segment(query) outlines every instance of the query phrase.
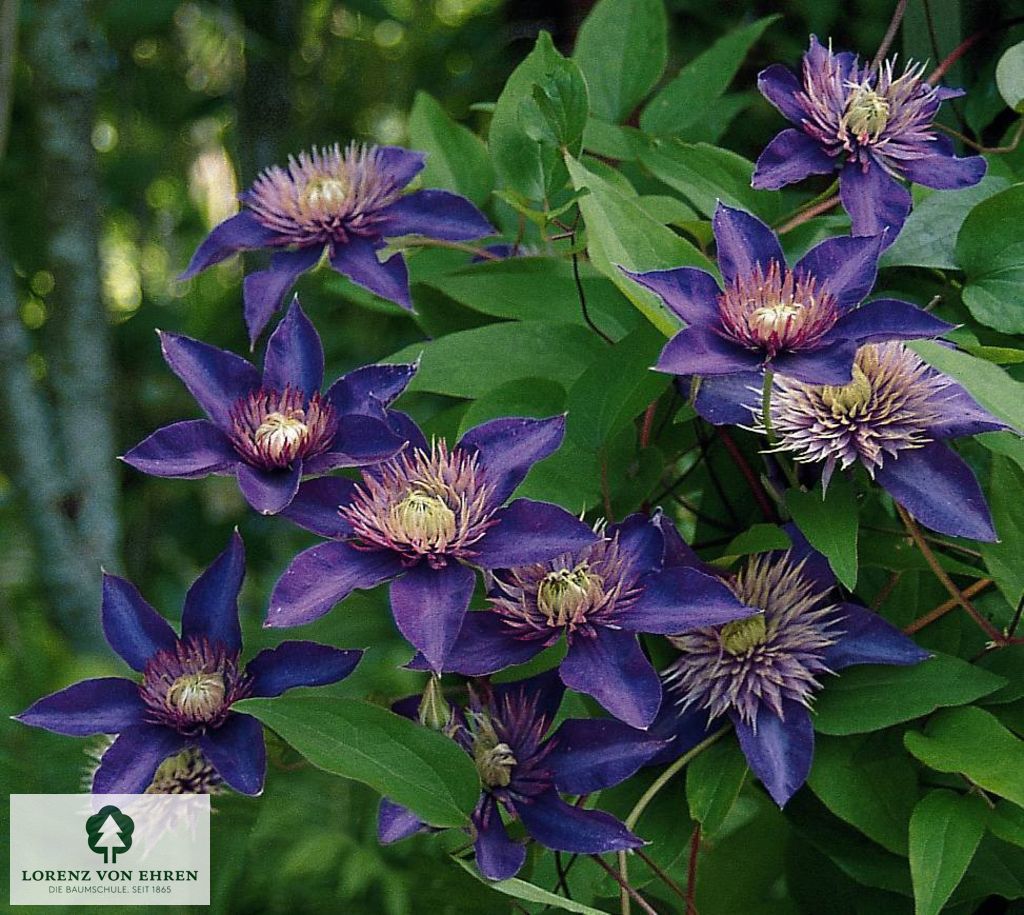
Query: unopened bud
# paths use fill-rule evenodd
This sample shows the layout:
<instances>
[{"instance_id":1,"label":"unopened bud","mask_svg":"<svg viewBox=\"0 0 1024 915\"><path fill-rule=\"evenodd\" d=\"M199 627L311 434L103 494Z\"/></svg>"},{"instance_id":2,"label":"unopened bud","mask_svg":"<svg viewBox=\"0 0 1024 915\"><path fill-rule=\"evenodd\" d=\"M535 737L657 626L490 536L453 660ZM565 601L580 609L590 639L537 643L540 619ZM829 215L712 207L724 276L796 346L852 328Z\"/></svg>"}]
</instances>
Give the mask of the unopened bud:
<instances>
[{"instance_id":1,"label":"unopened bud","mask_svg":"<svg viewBox=\"0 0 1024 915\"><path fill-rule=\"evenodd\" d=\"M451 709L443 694L439 676L431 675L422 696L418 709L418 719L421 724L433 730L442 731L446 728L451 718Z\"/></svg>"}]
</instances>

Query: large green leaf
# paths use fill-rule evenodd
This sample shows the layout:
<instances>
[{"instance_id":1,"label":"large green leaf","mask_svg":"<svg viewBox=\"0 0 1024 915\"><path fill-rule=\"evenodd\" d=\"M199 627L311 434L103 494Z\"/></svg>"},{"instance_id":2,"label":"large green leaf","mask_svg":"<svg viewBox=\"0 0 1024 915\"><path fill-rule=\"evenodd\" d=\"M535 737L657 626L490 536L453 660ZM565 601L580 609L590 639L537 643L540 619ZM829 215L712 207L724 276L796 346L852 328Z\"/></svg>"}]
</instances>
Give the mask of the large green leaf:
<instances>
[{"instance_id":1,"label":"large green leaf","mask_svg":"<svg viewBox=\"0 0 1024 915\"><path fill-rule=\"evenodd\" d=\"M995 74L996 84L1003 99L1009 107L1018 113L1024 113L1024 42L1019 42L1004 51L997 65Z\"/></svg>"},{"instance_id":2,"label":"large green leaf","mask_svg":"<svg viewBox=\"0 0 1024 915\"><path fill-rule=\"evenodd\" d=\"M686 771L686 795L691 817L701 823L705 837L711 838L721 829L727 817L735 804L747 776L748 770L747 762L735 740L727 739L713 744L693 759L688 765Z\"/></svg>"},{"instance_id":3,"label":"large green leaf","mask_svg":"<svg viewBox=\"0 0 1024 915\"><path fill-rule=\"evenodd\" d=\"M970 707L944 710L929 721L923 733L909 732L903 737L908 750L924 764L941 772L960 773L982 788L1024 807L1024 742L1012 733L991 713L980 708Z\"/></svg>"},{"instance_id":4,"label":"large green leaf","mask_svg":"<svg viewBox=\"0 0 1024 915\"><path fill-rule=\"evenodd\" d=\"M577 191L585 189L589 191L579 204L587 230L588 251L595 266L616 284L658 330L669 337L679 329L678 321L670 315L657 297L623 275L619 267L638 272L692 265L711 270L711 264L694 246L649 216L636 197L630 196L571 157L566 158L573 185Z\"/></svg>"},{"instance_id":5,"label":"large green leaf","mask_svg":"<svg viewBox=\"0 0 1024 915\"><path fill-rule=\"evenodd\" d=\"M991 363L932 341L916 341L909 345L928 363L958 381L981 405L1018 430L1024 430L1024 384L1013 379L1006 371Z\"/></svg>"},{"instance_id":6,"label":"large green leaf","mask_svg":"<svg viewBox=\"0 0 1024 915\"><path fill-rule=\"evenodd\" d=\"M532 257L515 257L470 265L429 279L427 283L463 305L481 313L505 319L559 321L586 325L571 263L563 259ZM608 335L618 338L641 322L636 310L608 278L598 273L589 263L579 263L581 280L588 311L595 323Z\"/></svg>"},{"instance_id":7,"label":"large green leaf","mask_svg":"<svg viewBox=\"0 0 1024 915\"><path fill-rule=\"evenodd\" d=\"M758 191L751 188L750 183L754 167L752 162L733 152L704 143L689 144L678 141L662 141L641 152L641 162L660 180L680 193L697 209L709 218L713 216L719 200L731 206L747 210L769 222L775 221L781 211L781 196L776 192Z\"/></svg>"},{"instance_id":8,"label":"large green leaf","mask_svg":"<svg viewBox=\"0 0 1024 915\"><path fill-rule=\"evenodd\" d=\"M533 100L534 85L545 83L564 58L557 50L547 32L541 32L533 50L511 74L495 106L489 131L488 144L496 173L504 186L531 201L542 201L551 189L560 184L565 174L558 147L542 143L529 136L521 119L525 102Z\"/></svg>"},{"instance_id":9,"label":"large green leaf","mask_svg":"<svg viewBox=\"0 0 1024 915\"><path fill-rule=\"evenodd\" d=\"M836 679L829 678L816 701L815 729L822 733L834 735L865 733L925 715L940 707L963 705L995 691L1006 684L1005 679L952 656L938 655L911 667L873 665L844 669Z\"/></svg>"},{"instance_id":10,"label":"large green leaf","mask_svg":"<svg viewBox=\"0 0 1024 915\"><path fill-rule=\"evenodd\" d=\"M984 178L978 185L958 190L933 191L917 202L894 243L883 255L880 261L882 267L906 265L956 271L959 267L955 251L957 235L972 207L1010 186L1010 181L1005 178L991 175Z\"/></svg>"},{"instance_id":11,"label":"large green leaf","mask_svg":"<svg viewBox=\"0 0 1024 915\"><path fill-rule=\"evenodd\" d=\"M1024 592L1024 564L1022 560L1021 549L1024 542L1024 501L1020 498L1024 489L1024 470L1009 458L996 454L992 460L990 494L989 502L995 526L1000 536L1000 542L981 544L981 551L990 574L1011 606L1016 606Z\"/></svg>"},{"instance_id":12,"label":"large green leaf","mask_svg":"<svg viewBox=\"0 0 1024 915\"><path fill-rule=\"evenodd\" d=\"M909 855L915 902L915 915L937 915L963 878L985 831L986 809L981 797L963 796L947 790L933 790L923 797L914 808L909 827Z\"/></svg>"},{"instance_id":13,"label":"large green leaf","mask_svg":"<svg viewBox=\"0 0 1024 915\"><path fill-rule=\"evenodd\" d=\"M890 851L899 854L907 854L907 830L917 794L917 776L912 762L901 745L889 733L841 737L820 736L816 743L813 767L808 780L809 787L832 812Z\"/></svg>"},{"instance_id":14,"label":"large green leaf","mask_svg":"<svg viewBox=\"0 0 1024 915\"><path fill-rule=\"evenodd\" d=\"M540 904L580 915L607 915L602 911L555 894L519 878L511 878L500 881L491 881L483 877L472 863L461 858L453 858L465 871L499 893L528 902Z\"/></svg>"},{"instance_id":15,"label":"large green leaf","mask_svg":"<svg viewBox=\"0 0 1024 915\"><path fill-rule=\"evenodd\" d=\"M667 60L667 22L662 0L600 0L580 27L573 56L583 71L590 93L590 103L593 114L613 124L625 119L660 79Z\"/></svg>"},{"instance_id":16,"label":"large green leaf","mask_svg":"<svg viewBox=\"0 0 1024 915\"><path fill-rule=\"evenodd\" d=\"M460 435L472 428L491 419L510 416L548 417L563 412L565 408L566 390L558 383L542 378L525 378L498 386L471 403L461 418L459 430Z\"/></svg>"},{"instance_id":17,"label":"large green leaf","mask_svg":"<svg viewBox=\"0 0 1024 915\"><path fill-rule=\"evenodd\" d=\"M574 324L535 321L531 322L503 322L447 335L436 340L410 345L387 359L392 362L409 362L421 357L420 368L409 387L409 391L426 391L464 398L477 398L500 385L523 378L539 377L556 382L567 388L607 348L605 343L588 329Z\"/></svg>"},{"instance_id":18,"label":"large green leaf","mask_svg":"<svg viewBox=\"0 0 1024 915\"><path fill-rule=\"evenodd\" d=\"M701 126L736 75L748 51L764 32L779 16L774 14L728 33L682 68L676 77L655 95L643 110L640 120L641 128L651 134L673 136L687 140L691 128Z\"/></svg>"},{"instance_id":19,"label":"large green leaf","mask_svg":"<svg viewBox=\"0 0 1024 915\"><path fill-rule=\"evenodd\" d=\"M810 493L791 488L786 495L786 503L797 525L813 547L826 556L833 571L841 582L851 591L855 588L858 575L858 509L853 483L846 474L835 474L824 496L818 486Z\"/></svg>"},{"instance_id":20,"label":"large green leaf","mask_svg":"<svg viewBox=\"0 0 1024 915\"><path fill-rule=\"evenodd\" d=\"M588 93L585 80L576 62L560 56L554 56L541 78L533 85L530 95L520 102L520 122L528 136L540 143L567 150L574 155L579 155L582 149L583 134L589 115Z\"/></svg>"},{"instance_id":21,"label":"large green leaf","mask_svg":"<svg viewBox=\"0 0 1024 915\"><path fill-rule=\"evenodd\" d=\"M494 172L485 144L476 134L454 121L437 101L426 92L418 92L410 114L409 127L411 146L428 154L422 177L425 186L449 189L465 196L479 206L487 202L494 187Z\"/></svg>"},{"instance_id":22,"label":"large green leaf","mask_svg":"<svg viewBox=\"0 0 1024 915\"><path fill-rule=\"evenodd\" d=\"M989 198L974 208L964 221L957 238L956 253L958 262L967 275L967 282L962 291L963 301L977 321L1005 333L1024 333L1024 185L1016 185Z\"/></svg>"},{"instance_id":23,"label":"large green leaf","mask_svg":"<svg viewBox=\"0 0 1024 915\"><path fill-rule=\"evenodd\" d=\"M479 798L480 784L472 759L453 740L387 710L360 700L328 697L285 697L272 699L246 699L234 707L259 719L314 765L328 772L363 782L395 802L409 808L426 822L439 827L465 825Z\"/></svg>"},{"instance_id":24,"label":"large green leaf","mask_svg":"<svg viewBox=\"0 0 1024 915\"><path fill-rule=\"evenodd\" d=\"M671 377L651 370L666 339L646 322L595 361L570 389L567 404L568 408L567 433L577 444L596 449L602 447L607 439L631 421L668 387Z\"/></svg>"}]
</instances>

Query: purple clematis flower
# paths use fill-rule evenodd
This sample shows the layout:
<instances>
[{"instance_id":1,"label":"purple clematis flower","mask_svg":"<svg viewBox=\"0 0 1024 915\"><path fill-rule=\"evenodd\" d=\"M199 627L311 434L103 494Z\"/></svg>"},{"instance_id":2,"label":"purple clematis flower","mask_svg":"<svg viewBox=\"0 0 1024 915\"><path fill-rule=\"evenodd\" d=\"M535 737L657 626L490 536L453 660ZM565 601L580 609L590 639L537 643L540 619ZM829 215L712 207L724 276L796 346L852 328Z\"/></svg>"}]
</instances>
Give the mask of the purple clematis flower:
<instances>
[{"instance_id":1,"label":"purple clematis flower","mask_svg":"<svg viewBox=\"0 0 1024 915\"><path fill-rule=\"evenodd\" d=\"M986 161L980 156L956 158L951 141L936 131L933 122L942 102L963 95L963 91L933 86L922 78L923 65L908 65L898 77L891 60L876 68L862 63L852 52L833 53L812 35L799 75L777 63L758 74L759 90L795 127L784 130L773 139L758 159L751 184L758 189L777 189L812 175L840 172L840 197L851 218L854 235L878 235L888 228L889 244L896 238L911 208L911 195L902 183L903 179L937 189L956 189L976 185L986 173Z\"/></svg>"},{"instance_id":2,"label":"purple clematis flower","mask_svg":"<svg viewBox=\"0 0 1024 915\"><path fill-rule=\"evenodd\" d=\"M822 688L821 677L855 664L914 665L931 656L892 625L862 606L841 600L826 559L812 549L794 526L787 526L793 543L791 550L755 555L728 581L738 598L762 612L720 628L709 628L670 638L682 654L665 672L667 703L650 733L671 740L670 746L651 760L660 764L683 754L727 722L732 722L749 766L781 808L804 783L811 768L814 745L811 705L814 695Z\"/></svg>"},{"instance_id":3,"label":"purple clematis flower","mask_svg":"<svg viewBox=\"0 0 1024 915\"><path fill-rule=\"evenodd\" d=\"M868 342L936 337L953 327L910 303L884 298L861 305L875 282L881 237L831 237L810 250L792 269L787 266L779 240L768 226L748 213L719 203L713 222L724 292L709 273L690 267L628 275L661 297L666 306L689 325L667 343L655 369L679 376L700 376L711 389L725 386L759 387L764 370L814 384L843 384L851 380L851 368L858 346Z\"/></svg>"},{"instance_id":4,"label":"purple clematis flower","mask_svg":"<svg viewBox=\"0 0 1024 915\"><path fill-rule=\"evenodd\" d=\"M326 250L331 267L364 288L407 309L412 309L406 263L400 253L381 263L377 252L386 246L384 239L412 235L450 241L474 239L497 234L484 215L467 199L444 190L421 190L403 195L403 190L425 165L425 154L396 147L364 146L352 143L344 151L338 144L290 157L287 168L271 165L240 198L245 209L215 227L195 253L181 279L187 279L240 251L259 249L274 250L269 268L248 275L244 282L245 319L253 344L300 275L316 266Z\"/></svg>"},{"instance_id":5,"label":"purple clematis flower","mask_svg":"<svg viewBox=\"0 0 1024 915\"><path fill-rule=\"evenodd\" d=\"M321 340L296 300L269 340L262 376L254 366L234 354L184 336L161 332L161 344L165 361L198 401L209 419L181 421L158 430L122 457L125 462L138 470L160 477L197 478L213 474L236 475L242 493L252 507L264 514L278 513L293 500L303 474L319 474L337 468L375 463L394 455L405 442L389 425L394 417L385 407L402 392L415 373L416 365L377 365L363 367L339 379L322 395L324 357Z\"/></svg>"},{"instance_id":6,"label":"purple clematis flower","mask_svg":"<svg viewBox=\"0 0 1024 915\"><path fill-rule=\"evenodd\" d=\"M467 709L454 709L445 731L474 759L484 789L472 817L477 867L486 878L499 881L514 876L525 862L526 846L509 838L500 810L521 821L528 834L543 846L554 850L585 854L599 854L641 847L646 844L610 814L565 803L559 793L582 795L609 788L626 779L666 744L618 721L607 719L566 720L550 738L545 739L565 690L553 670L527 680L490 687L484 699L471 692ZM381 803L377 833L382 844L390 844L426 828L410 811L385 799ZM417 696L396 705L396 710L413 718Z\"/></svg>"},{"instance_id":7,"label":"purple clematis flower","mask_svg":"<svg viewBox=\"0 0 1024 915\"><path fill-rule=\"evenodd\" d=\"M783 378L774 379L770 410L776 451L791 451L799 462L822 464L823 486L837 467L844 469L859 462L878 483L917 520L937 532L984 541L997 540L985 498L970 467L941 440L1003 429L1008 426L985 410L956 382L925 364L921 358L898 342L862 346L856 357L853 381L843 386L813 386ZM750 406L749 410L764 426L760 406Z\"/></svg>"},{"instance_id":8,"label":"purple clematis flower","mask_svg":"<svg viewBox=\"0 0 1024 915\"><path fill-rule=\"evenodd\" d=\"M540 563L494 572L490 596L491 610L468 614L444 668L467 675L482 676L528 660L566 635L569 651L559 667L564 685L593 697L609 712L633 727L646 728L655 720L663 697L659 677L638 642L637 633L674 634L745 618L751 613L720 580L692 567L666 566L663 526L671 524L660 514L652 520L638 513L607 529L598 541ZM423 659L415 658L412 667L424 667Z\"/></svg>"},{"instance_id":9,"label":"purple clematis flower","mask_svg":"<svg viewBox=\"0 0 1024 915\"><path fill-rule=\"evenodd\" d=\"M237 601L245 570L244 544L236 531L227 548L195 582L185 597L180 638L129 581L109 574L103 578L102 624L109 644L134 670L142 673L142 682L116 677L85 680L37 701L16 720L64 735L117 734L93 776L93 793L141 793L151 786L158 770L167 760L197 749L231 788L252 796L262 792L266 764L262 726L254 717L232 710L233 703L247 697L276 697L292 687L332 684L348 676L362 657L360 650L342 650L306 641L288 641L259 653L243 668L239 659L242 646Z\"/></svg>"},{"instance_id":10,"label":"purple clematis flower","mask_svg":"<svg viewBox=\"0 0 1024 915\"><path fill-rule=\"evenodd\" d=\"M545 419L506 418L490 421L468 431L452 449L443 442L427 443L421 431L407 419L403 433L410 443L401 454L375 467L363 469L361 483L333 477L305 482L284 516L317 533L337 539L302 552L292 563L275 586L265 626L297 626L320 617L351 592L392 580L391 607L399 631L425 656L432 669L440 671L460 629L475 586L473 566L488 569L538 562L592 542L596 537L588 527L558 505L522 499L503 505L534 464L557 450L564 434L564 416Z\"/></svg>"}]
</instances>

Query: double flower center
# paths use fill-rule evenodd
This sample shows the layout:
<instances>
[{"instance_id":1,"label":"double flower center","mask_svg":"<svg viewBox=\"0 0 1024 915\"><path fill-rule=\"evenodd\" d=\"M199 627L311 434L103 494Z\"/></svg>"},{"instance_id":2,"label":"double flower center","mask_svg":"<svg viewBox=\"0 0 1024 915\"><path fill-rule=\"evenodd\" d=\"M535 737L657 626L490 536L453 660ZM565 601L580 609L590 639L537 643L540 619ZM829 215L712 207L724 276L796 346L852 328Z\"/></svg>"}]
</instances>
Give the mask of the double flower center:
<instances>
[{"instance_id":1,"label":"double flower center","mask_svg":"<svg viewBox=\"0 0 1024 915\"><path fill-rule=\"evenodd\" d=\"M771 358L784 351L797 351L814 348L834 325L839 316L834 297L825 290L819 289L814 276L796 275L783 264L773 260L765 269L759 264L749 273L737 277L719 297L718 303L722 329L727 337L745 348L762 352Z\"/></svg>"},{"instance_id":2,"label":"double flower center","mask_svg":"<svg viewBox=\"0 0 1024 915\"><path fill-rule=\"evenodd\" d=\"M589 609L599 603L604 594L603 579L590 571L588 562L581 562L572 569L562 569L551 572L540 581L537 592L537 606L550 626L557 627L583 622Z\"/></svg>"},{"instance_id":3,"label":"double flower center","mask_svg":"<svg viewBox=\"0 0 1024 915\"><path fill-rule=\"evenodd\" d=\"M846 103L846 109L839 125L844 129L853 134L860 143L876 142L888 124L891 108L889 101L873 89L860 84L853 86Z\"/></svg>"},{"instance_id":4,"label":"double flower center","mask_svg":"<svg viewBox=\"0 0 1024 915\"><path fill-rule=\"evenodd\" d=\"M430 492L428 488L414 488L390 508L390 519L396 530L400 531L405 540L418 550L426 552L436 550L451 542L457 534L457 519L455 513L441 496Z\"/></svg>"}]
</instances>

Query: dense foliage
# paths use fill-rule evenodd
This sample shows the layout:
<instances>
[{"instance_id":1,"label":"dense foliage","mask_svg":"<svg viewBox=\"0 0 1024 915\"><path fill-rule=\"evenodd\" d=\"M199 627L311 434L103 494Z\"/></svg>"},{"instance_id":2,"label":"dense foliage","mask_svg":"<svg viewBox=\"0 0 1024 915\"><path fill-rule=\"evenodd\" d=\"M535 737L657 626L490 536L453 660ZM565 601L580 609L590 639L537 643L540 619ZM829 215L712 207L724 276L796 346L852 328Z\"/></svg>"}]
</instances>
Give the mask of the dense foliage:
<instances>
[{"instance_id":1,"label":"dense foliage","mask_svg":"<svg viewBox=\"0 0 1024 915\"><path fill-rule=\"evenodd\" d=\"M669 65L670 9L660 0L599 0L564 53L544 29L489 104L461 97L476 133L425 91L415 94L404 131L381 114L367 144L339 136L269 158L250 111L237 139L252 167L236 209L234 174L211 118L190 176L207 228L193 251L164 251L125 222L104 236L118 360L134 367L138 349L162 356L135 379L143 409L121 431L131 574L104 573L92 607L12 615L10 673L34 656L54 666L19 685L19 720L55 734L92 738L90 767L73 743L11 724L12 789L58 790L31 771L32 756L50 751L64 788L84 777L94 791L205 790L215 794L215 910L314 910L344 898L353 911L788 912L977 912L1024 898L1023 442L1024 226L1024 47L1011 19L948 46L937 4L896 4L852 50L776 15L724 25L682 65ZM239 48L215 29L218 66L202 64L205 7L174 14L204 80L228 79ZM84 499L36 537L73 530L87 559L118 535L90 522L93 491ZM141 177L121 160L120 195L181 206L178 174ZM32 268L16 329L46 329L53 274ZM893 62L892 44L904 16L928 26L933 64ZM377 10L373 2L308 13L339 36L358 34ZM426 14L388 3L371 33L385 52ZM485 27L497 6L444 5L455 27ZM156 339L138 328L151 302L175 324ZM131 45L141 67L162 46L145 35L158 16ZM118 130L101 117L91 143L115 148ZM46 587L79 594L74 578L41 572ZM29 386L47 384L47 362L27 360ZM301 839L281 841L280 823L304 821ZM54 367L58 427L68 383ZM28 489L48 485L19 452ZM980 43L991 64L963 65ZM99 632L132 672L104 654ZM24 355L11 331L4 356Z\"/></svg>"}]
</instances>

